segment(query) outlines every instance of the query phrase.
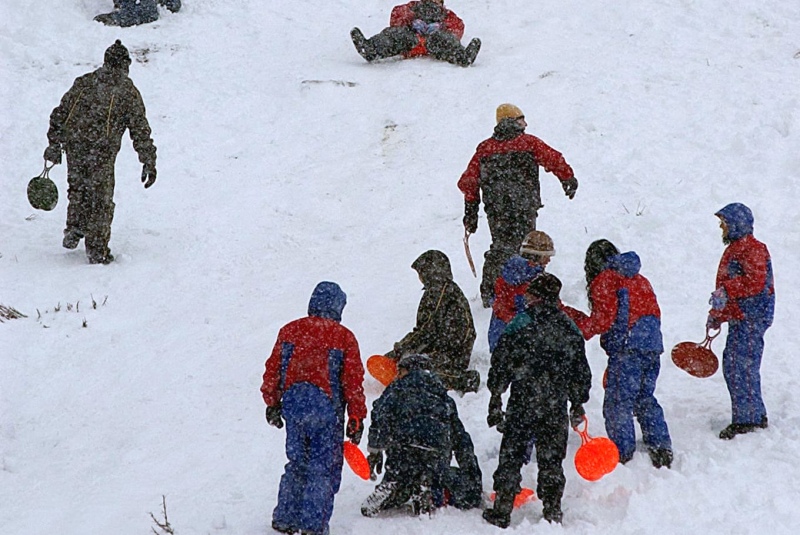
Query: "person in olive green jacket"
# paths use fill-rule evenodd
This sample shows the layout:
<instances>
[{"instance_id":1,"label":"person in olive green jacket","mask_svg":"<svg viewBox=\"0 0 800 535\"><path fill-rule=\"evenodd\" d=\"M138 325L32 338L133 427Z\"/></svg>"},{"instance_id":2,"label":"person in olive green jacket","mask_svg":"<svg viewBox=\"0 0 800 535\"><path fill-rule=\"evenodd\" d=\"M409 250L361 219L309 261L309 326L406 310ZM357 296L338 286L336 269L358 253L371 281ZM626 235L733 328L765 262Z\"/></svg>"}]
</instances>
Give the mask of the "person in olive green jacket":
<instances>
[{"instance_id":1,"label":"person in olive green jacket","mask_svg":"<svg viewBox=\"0 0 800 535\"><path fill-rule=\"evenodd\" d=\"M396 360L408 354L427 354L431 360L431 369L442 381L447 389L463 392L476 392L480 383L480 377L477 371L467 370L476 336L472 314L467 300L459 286L454 282L449 258L442 252L437 250L429 250L418 257L410 266L417 272L424 287L424 292L418 307L415 327L397 343L387 355Z\"/></svg>"},{"instance_id":2,"label":"person in olive green jacket","mask_svg":"<svg viewBox=\"0 0 800 535\"><path fill-rule=\"evenodd\" d=\"M49 144L43 157L54 164L61 164L61 152L66 151L68 171L68 205L66 226L62 243L65 248L75 249L84 236L87 256L91 264L109 264L114 258L108 247L114 211L114 165L124 131L128 130L143 169L141 178L145 188L151 187L156 179L156 152L141 95L128 76L131 59L127 49L117 40L105 53L103 67L79 77L51 114L48 135Z\"/></svg>"}]
</instances>

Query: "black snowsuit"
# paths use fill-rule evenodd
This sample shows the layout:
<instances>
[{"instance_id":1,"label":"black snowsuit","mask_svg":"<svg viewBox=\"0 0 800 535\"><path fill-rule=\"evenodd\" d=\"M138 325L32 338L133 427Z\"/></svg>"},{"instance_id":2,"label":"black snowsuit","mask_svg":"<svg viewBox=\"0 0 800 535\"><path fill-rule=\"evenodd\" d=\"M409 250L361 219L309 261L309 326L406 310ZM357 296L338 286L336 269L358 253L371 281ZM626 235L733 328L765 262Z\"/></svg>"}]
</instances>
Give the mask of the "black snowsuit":
<instances>
[{"instance_id":1,"label":"black snowsuit","mask_svg":"<svg viewBox=\"0 0 800 535\"><path fill-rule=\"evenodd\" d=\"M68 171L68 205L65 235L73 233L85 239L86 252L91 262L102 262L109 257L110 230L115 208L113 200L115 182L114 169L116 157L120 149L122 136L128 130L141 163L155 168L156 152L141 95L124 70L105 66L76 79L71 89L63 96L59 105L51 112L48 138L50 145L59 155L62 149L66 151Z\"/></svg>"},{"instance_id":2,"label":"black snowsuit","mask_svg":"<svg viewBox=\"0 0 800 535\"><path fill-rule=\"evenodd\" d=\"M567 400L574 406L588 402L591 383L591 372L586 358L583 337L577 327L556 305L543 303L531 306L513 320L506 329L492 355L487 385L493 396L499 396L511 385L511 391L506 412L504 431L500 449L498 466L494 474L494 489L497 494L496 505L505 499L509 506L520 489L520 470L525 460L527 447L532 436L536 436L536 456L538 467L537 493L546 511L559 511L565 483L562 462L566 454L569 424L567 409Z\"/></svg>"},{"instance_id":3,"label":"black snowsuit","mask_svg":"<svg viewBox=\"0 0 800 535\"><path fill-rule=\"evenodd\" d=\"M443 252L431 250L424 253L413 262L412 268L417 271L424 286L424 292L418 307L415 328L396 343L392 352L387 355L398 360L403 355L416 353L429 355L432 362L432 371L438 375L448 390L466 390L467 372L476 335L472 314L467 300L459 286L454 282L449 260Z\"/></svg>"},{"instance_id":4,"label":"black snowsuit","mask_svg":"<svg viewBox=\"0 0 800 535\"><path fill-rule=\"evenodd\" d=\"M149 23L158 20L159 16L157 5L162 5L173 12L178 12L181 7L181 0L114 0L114 10L109 13L98 15L93 20L111 26L131 27L131 26Z\"/></svg>"},{"instance_id":5,"label":"black snowsuit","mask_svg":"<svg viewBox=\"0 0 800 535\"><path fill-rule=\"evenodd\" d=\"M385 509L400 507L410 501L417 512L448 504L464 509L479 507L482 496L482 477L471 438L459 418L456 405L438 378L428 370L416 369L391 383L373 404L368 446L370 452L386 451L386 471L382 481L362 506L362 515L372 516ZM450 467L450 461L454 454L459 467ZM450 500L445 502L445 488Z\"/></svg>"}]
</instances>

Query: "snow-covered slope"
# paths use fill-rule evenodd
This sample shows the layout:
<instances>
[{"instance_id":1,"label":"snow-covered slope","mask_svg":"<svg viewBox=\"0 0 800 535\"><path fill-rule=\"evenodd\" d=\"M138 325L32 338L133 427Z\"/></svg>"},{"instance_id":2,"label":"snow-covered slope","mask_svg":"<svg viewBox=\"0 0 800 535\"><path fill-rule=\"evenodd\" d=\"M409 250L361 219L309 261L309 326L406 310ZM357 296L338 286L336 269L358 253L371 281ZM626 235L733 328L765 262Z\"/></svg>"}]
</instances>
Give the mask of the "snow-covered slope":
<instances>
[{"instance_id":1,"label":"snow-covered slope","mask_svg":"<svg viewBox=\"0 0 800 535\"><path fill-rule=\"evenodd\" d=\"M554 533L794 533L799 518L794 501L800 493L800 404L796 394L799 302L792 272L800 262L798 187L800 180L800 4L778 0L609 2L452 0L449 4L466 22L465 38L480 37L484 46L473 68L464 69L424 59L367 64L355 53L347 33L355 24L371 35L386 25L393 2L321 1L287 2L187 0L182 10L148 26L112 30L90 20L112 2L97 0L46 2L4 0L0 6L0 301L29 315L0 326L0 532L16 535L148 532L166 494L169 519L178 534L267 534L283 463L283 432L266 426L259 389L263 364L281 324L305 314L309 294L318 280L336 280L349 295L343 322L357 334L364 356L385 351L412 326L421 286L409 264L423 251L435 247L450 255L457 281L471 299L479 333L472 362L486 379L488 318L461 249L463 199L455 184L478 143L492 133L495 106L510 101L523 108L531 131L565 154L581 183L575 200L567 201L553 176L544 176L539 227L554 236L558 253L549 268L565 282L564 301L586 308L581 269L586 246L601 236L639 254L662 303L665 345L702 338L708 298L722 246L714 212L730 201L745 202L756 214L756 235L771 247L778 298L775 324L767 335L762 372L770 429L723 443L715 435L729 420L729 400L723 377L695 380L673 366L665 354L658 391L673 437L676 459L672 470L653 470L644 452L596 484L580 479L569 461L580 442L570 437L563 528L544 523L538 502L515 512L510 531ZM95 68L116 37L136 56L130 74L144 96L158 151L158 183L145 192L136 155L126 139L117 162L116 212L111 245L118 261L108 267L87 265L83 251L66 251L59 246L66 209L66 167L52 170L63 197L53 213L36 213L26 204L24 185L40 171L49 114L75 77ZM373 487L346 470L331 524L332 534L497 533L476 511L441 510L429 518L364 519L357 508ZM457 399L460 413L473 437L489 491L501 436L485 426L486 389ZM602 434L602 352L594 339L587 346L596 381L588 408L594 434ZM471 243L477 260L490 241L484 217ZM525 468L523 483L535 487L536 467ZM375 380L364 383L371 402L381 391Z\"/></svg>"}]
</instances>

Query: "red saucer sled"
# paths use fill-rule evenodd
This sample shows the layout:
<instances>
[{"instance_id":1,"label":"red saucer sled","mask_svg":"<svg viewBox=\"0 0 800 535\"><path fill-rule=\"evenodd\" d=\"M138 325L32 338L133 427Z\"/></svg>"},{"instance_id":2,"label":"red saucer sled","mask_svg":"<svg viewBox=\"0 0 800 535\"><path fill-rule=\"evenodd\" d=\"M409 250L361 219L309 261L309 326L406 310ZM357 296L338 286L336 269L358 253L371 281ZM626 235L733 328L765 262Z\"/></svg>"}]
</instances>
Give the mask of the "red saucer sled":
<instances>
[{"instance_id":1,"label":"red saucer sled","mask_svg":"<svg viewBox=\"0 0 800 535\"><path fill-rule=\"evenodd\" d=\"M373 355L367 359L366 366L368 373L385 386L388 386L395 378L397 374L397 365L395 360L383 355Z\"/></svg>"},{"instance_id":2,"label":"red saucer sled","mask_svg":"<svg viewBox=\"0 0 800 535\"><path fill-rule=\"evenodd\" d=\"M536 497L534 492L532 489L523 487L520 491L516 496L513 503L513 508L518 508L527 503L531 501L535 501ZM496 497L496 493L492 492L490 496L490 501L494 502Z\"/></svg>"},{"instance_id":3,"label":"red saucer sled","mask_svg":"<svg viewBox=\"0 0 800 535\"><path fill-rule=\"evenodd\" d=\"M577 428L572 428L581 436L582 444L577 451L574 460L575 467L579 475L589 481L597 481L614 470L619 462L619 452L614 442L605 437L591 437L588 433L588 418L584 415L584 427L582 431Z\"/></svg>"},{"instance_id":4,"label":"red saucer sled","mask_svg":"<svg viewBox=\"0 0 800 535\"><path fill-rule=\"evenodd\" d=\"M681 342L674 347L671 352L671 357L674 364L691 375L700 378L704 378L712 376L717 370L719 366L719 360L711 349L711 342L719 335L719 331L712 336L707 331L705 340L701 343L689 342Z\"/></svg>"},{"instance_id":5,"label":"red saucer sled","mask_svg":"<svg viewBox=\"0 0 800 535\"><path fill-rule=\"evenodd\" d=\"M345 440L343 446L343 452L344 458L351 469L356 475L365 480L370 479L370 470L369 463L361 450L354 444L348 440Z\"/></svg>"}]
</instances>

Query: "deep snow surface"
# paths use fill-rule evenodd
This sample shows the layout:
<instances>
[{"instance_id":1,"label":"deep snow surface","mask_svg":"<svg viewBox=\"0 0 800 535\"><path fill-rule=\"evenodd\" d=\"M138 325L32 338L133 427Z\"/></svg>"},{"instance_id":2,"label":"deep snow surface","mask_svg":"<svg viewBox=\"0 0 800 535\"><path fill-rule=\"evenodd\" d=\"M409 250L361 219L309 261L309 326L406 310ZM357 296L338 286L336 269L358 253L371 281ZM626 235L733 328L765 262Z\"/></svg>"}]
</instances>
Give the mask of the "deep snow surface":
<instances>
[{"instance_id":1,"label":"deep snow surface","mask_svg":"<svg viewBox=\"0 0 800 535\"><path fill-rule=\"evenodd\" d=\"M672 470L654 470L644 451L598 483L580 480L570 462L580 439L570 437L563 527L545 524L538 501L515 512L510 531L552 533L796 533L800 484L800 403L796 394L799 298L792 274L800 262L798 186L800 176L800 4L783 0L697 1L454 0L449 4L466 22L465 40L477 36L485 43L474 67L464 69L423 59L365 64L348 41L352 25L371 35L387 24L391 1L313 0L294 2L187 0L182 11L143 27L113 30L90 20L112 2L97 0L49 2L3 0L0 6L0 302L29 316L0 325L0 527L3 534L149 533L165 494L169 519L177 534L268 534L283 462L283 432L266 426L259 389L263 364L281 324L305 314L309 294L318 280L336 280L349 295L343 323L355 331L365 357L385 350L412 326L421 286L409 264L423 251L436 247L450 255L457 281L471 299L479 333L472 362L486 379L488 310L483 310L461 246L462 197L455 184L478 143L492 133L495 106L512 101L525 111L530 131L564 153L581 182L577 197L568 202L553 176L544 175L539 228L553 235L558 252L549 269L564 281L563 300L586 309L581 267L586 246L604 236L624 250L637 250L661 301L666 345L700 339L722 245L714 212L732 200L749 204L756 215L756 235L771 247L778 301L775 324L767 335L762 373L770 430L722 443L715 434L729 422L729 401L722 374L700 381L674 367L665 353L658 391L677 453ZM60 243L66 208L66 166L52 170L63 197L53 213L33 212L23 195L29 178L39 173L50 112L76 77L100 65L103 50L119 37L135 56L130 74L143 95L158 151L158 183L146 192L139 181L140 167L127 138L117 161L116 211L111 246L119 261L107 267L87 265L83 250L65 251ZM498 533L474 511L441 510L429 518L362 519L357 507L373 488L346 470L331 524L331 534ZM486 389L455 400L478 451L488 492L501 438L485 426ZM600 379L606 359L595 339L586 345L596 379L589 404L590 432L603 435ZM484 217L471 245L478 264L490 238ZM371 377L364 383L370 402L381 392ZM525 468L523 483L535 487L536 467Z\"/></svg>"}]
</instances>

